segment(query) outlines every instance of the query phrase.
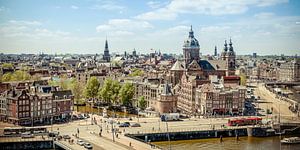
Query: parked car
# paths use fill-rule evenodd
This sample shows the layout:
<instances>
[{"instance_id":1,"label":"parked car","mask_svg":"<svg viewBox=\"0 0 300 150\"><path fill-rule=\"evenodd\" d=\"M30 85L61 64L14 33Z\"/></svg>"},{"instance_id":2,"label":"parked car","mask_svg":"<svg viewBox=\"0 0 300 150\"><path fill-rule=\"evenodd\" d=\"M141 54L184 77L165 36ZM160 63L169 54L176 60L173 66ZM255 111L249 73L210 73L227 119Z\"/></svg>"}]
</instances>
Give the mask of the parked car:
<instances>
[{"instance_id":1,"label":"parked car","mask_svg":"<svg viewBox=\"0 0 300 150\"><path fill-rule=\"evenodd\" d=\"M85 142L87 143L84 143L84 147L87 149L93 149L93 146L89 143Z\"/></svg>"},{"instance_id":2,"label":"parked car","mask_svg":"<svg viewBox=\"0 0 300 150\"><path fill-rule=\"evenodd\" d=\"M128 124L130 127L130 123L128 122L124 122L124 124Z\"/></svg>"},{"instance_id":3,"label":"parked car","mask_svg":"<svg viewBox=\"0 0 300 150\"><path fill-rule=\"evenodd\" d=\"M131 125L124 123L122 123L118 126L121 127L129 127Z\"/></svg>"},{"instance_id":4,"label":"parked car","mask_svg":"<svg viewBox=\"0 0 300 150\"><path fill-rule=\"evenodd\" d=\"M60 132L55 131L51 132L49 132L48 136L51 137L55 137L60 134L58 133Z\"/></svg>"},{"instance_id":5,"label":"parked car","mask_svg":"<svg viewBox=\"0 0 300 150\"><path fill-rule=\"evenodd\" d=\"M29 132L24 132L26 133L22 133L21 136L23 138L34 138L34 135Z\"/></svg>"},{"instance_id":6,"label":"parked car","mask_svg":"<svg viewBox=\"0 0 300 150\"><path fill-rule=\"evenodd\" d=\"M66 139L70 139L72 138L68 135L63 135L63 138Z\"/></svg>"},{"instance_id":7,"label":"parked car","mask_svg":"<svg viewBox=\"0 0 300 150\"><path fill-rule=\"evenodd\" d=\"M81 146L82 146L86 143L82 140L77 140L77 144Z\"/></svg>"},{"instance_id":8,"label":"parked car","mask_svg":"<svg viewBox=\"0 0 300 150\"><path fill-rule=\"evenodd\" d=\"M142 126L138 123L135 123L131 124L131 127L140 127Z\"/></svg>"}]
</instances>

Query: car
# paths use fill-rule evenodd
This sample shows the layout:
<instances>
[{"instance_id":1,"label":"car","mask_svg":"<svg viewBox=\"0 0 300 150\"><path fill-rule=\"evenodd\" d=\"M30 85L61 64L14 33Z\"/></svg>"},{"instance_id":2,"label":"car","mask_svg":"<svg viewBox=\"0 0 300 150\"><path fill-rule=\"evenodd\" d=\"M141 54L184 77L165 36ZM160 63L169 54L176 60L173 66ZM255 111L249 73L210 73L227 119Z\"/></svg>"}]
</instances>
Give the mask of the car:
<instances>
[{"instance_id":1,"label":"car","mask_svg":"<svg viewBox=\"0 0 300 150\"><path fill-rule=\"evenodd\" d=\"M84 145L85 148L88 149L93 149L93 146L89 143L85 142Z\"/></svg>"},{"instance_id":2,"label":"car","mask_svg":"<svg viewBox=\"0 0 300 150\"><path fill-rule=\"evenodd\" d=\"M68 135L63 135L63 138L66 139L70 139L72 138Z\"/></svg>"},{"instance_id":3,"label":"car","mask_svg":"<svg viewBox=\"0 0 300 150\"><path fill-rule=\"evenodd\" d=\"M55 137L60 134L59 133L58 131L52 131L54 132L49 132L48 136L51 137Z\"/></svg>"},{"instance_id":4,"label":"car","mask_svg":"<svg viewBox=\"0 0 300 150\"><path fill-rule=\"evenodd\" d=\"M34 138L34 135L29 132L26 132L21 134L21 138Z\"/></svg>"},{"instance_id":5,"label":"car","mask_svg":"<svg viewBox=\"0 0 300 150\"><path fill-rule=\"evenodd\" d=\"M129 127L131 125L124 123L122 123L118 126L121 127Z\"/></svg>"},{"instance_id":6,"label":"car","mask_svg":"<svg viewBox=\"0 0 300 150\"><path fill-rule=\"evenodd\" d=\"M81 146L82 146L86 143L82 140L77 140L77 144Z\"/></svg>"},{"instance_id":7,"label":"car","mask_svg":"<svg viewBox=\"0 0 300 150\"><path fill-rule=\"evenodd\" d=\"M130 123L128 122L124 122L124 124L128 124L130 127Z\"/></svg>"},{"instance_id":8,"label":"car","mask_svg":"<svg viewBox=\"0 0 300 150\"><path fill-rule=\"evenodd\" d=\"M133 127L140 127L142 126L138 123L134 123L130 126Z\"/></svg>"}]
</instances>

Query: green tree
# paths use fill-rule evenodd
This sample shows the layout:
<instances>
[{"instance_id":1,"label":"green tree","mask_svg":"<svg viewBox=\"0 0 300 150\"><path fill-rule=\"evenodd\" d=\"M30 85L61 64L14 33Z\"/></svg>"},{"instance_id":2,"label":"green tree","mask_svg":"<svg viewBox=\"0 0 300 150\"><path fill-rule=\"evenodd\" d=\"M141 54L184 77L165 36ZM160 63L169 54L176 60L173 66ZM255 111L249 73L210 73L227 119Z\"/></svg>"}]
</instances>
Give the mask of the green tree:
<instances>
[{"instance_id":1,"label":"green tree","mask_svg":"<svg viewBox=\"0 0 300 150\"><path fill-rule=\"evenodd\" d=\"M27 72L19 70L16 71L12 74L11 81L20 81L29 80L31 78L30 74L27 73Z\"/></svg>"},{"instance_id":2,"label":"green tree","mask_svg":"<svg viewBox=\"0 0 300 150\"><path fill-rule=\"evenodd\" d=\"M74 102L75 100L77 104L81 103L82 101L83 96L82 98L84 88L84 84L79 82L77 79L73 78L71 81L71 89L74 96ZM78 106L77 109L78 111Z\"/></svg>"},{"instance_id":3,"label":"green tree","mask_svg":"<svg viewBox=\"0 0 300 150\"><path fill-rule=\"evenodd\" d=\"M12 73L5 73L2 77L2 82L6 82L11 81L12 75Z\"/></svg>"},{"instance_id":4,"label":"green tree","mask_svg":"<svg viewBox=\"0 0 300 150\"><path fill-rule=\"evenodd\" d=\"M71 89L69 80L67 79L67 75L61 75L60 78L59 82L59 86L64 90L66 90Z\"/></svg>"},{"instance_id":5,"label":"green tree","mask_svg":"<svg viewBox=\"0 0 300 150\"><path fill-rule=\"evenodd\" d=\"M146 106L147 106L147 102L145 100L144 96L142 96L139 98L138 105L139 103L138 107L143 110L145 110Z\"/></svg>"},{"instance_id":6,"label":"green tree","mask_svg":"<svg viewBox=\"0 0 300 150\"><path fill-rule=\"evenodd\" d=\"M2 68L13 68L13 64L9 63L4 63L3 65L2 63Z\"/></svg>"},{"instance_id":7,"label":"green tree","mask_svg":"<svg viewBox=\"0 0 300 150\"><path fill-rule=\"evenodd\" d=\"M118 81L114 80L110 79L112 78L107 78L104 83L103 87L101 87L98 94L99 98L103 99L105 102L110 103L117 104L118 102L118 95L121 87Z\"/></svg>"},{"instance_id":8,"label":"green tree","mask_svg":"<svg viewBox=\"0 0 300 150\"><path fill-rule=\"evenodd\" d=\"M126 84L123 84L120 90L119 95L120 101L121 101L123 105L127 106L131 106L132 104L132 99L134 95L134 90L135 90L132 84L128 83L124 83Z\"/></svg>"},{"instance_id":9,"label":"green tree","mask_svg":"<svg viewBox=\"0 0 300 150\"><path fill-rule=\"evenodd\" d=\"M142 76L144 73L144 71L140 69L134 68L136 69L133 69L131 73L128 75L132 77L137 76Z\"/></svg>"},{"instance_id":10,"label":"green tree","mask_svg":"<svg viewBox=\"0 0 300 150\"><path fill-rule=\"evenodd\" d=\"M98 93L98 91L100 84L96 77L90 77L88 81L84 91L84 94L86 98L96 98Z\"/></svg>"},{"instance_id":11,"label":"green tree","mask_svg":"<svg viewBox=\"0 0 300 150\"><path fill-rule=\"evenodd\" d=\"M240 74L240 84L244 86L246 86L246 83L247 79L245 74Z\"/></svg>"}]
</instances>

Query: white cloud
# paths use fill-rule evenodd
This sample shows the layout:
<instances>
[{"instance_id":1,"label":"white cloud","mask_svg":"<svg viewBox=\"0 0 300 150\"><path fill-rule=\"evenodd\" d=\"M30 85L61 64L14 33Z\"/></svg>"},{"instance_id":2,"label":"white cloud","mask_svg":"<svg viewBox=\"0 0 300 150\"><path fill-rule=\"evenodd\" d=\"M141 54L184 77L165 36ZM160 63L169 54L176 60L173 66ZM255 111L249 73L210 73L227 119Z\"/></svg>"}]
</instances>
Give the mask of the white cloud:
<instances>
[{"instance_id":1,"label":"white cloud","mask_svg":"<svg viewBox=\"0 0 300 150\"><path fill-rule=\"evenodd\" d=\"M148 12L137 15L136 18L146 20L171 20L176 19L176 17L180 14L200 14L215 15L238 14L246 12L249 8L250 6L263 7L274 5L287 2L287 0L250 0L252 1L246 0L236 0L232 1L224 0L213 0L209 1L205 0L197 0L193 1L187 0L174 0L164 7Z\"/></svg>"},{"instance_id":2,"label":"white cloud","mask_svg":"<svg viewBox=\"0 0 300 150\"><path fill-rule=\"evenodd\" d=\"M150 29L154 27L149 23L145 21L141 21L128 19L112 19L107 22L107 23L97 26L96 29L97 32L104 32L115 35L133 35L135 32L147 29Z\"/></svg>"},{"instance_id":3,"label":"white cloud","mask_svg":"<svg viewBox=\"0 0 300 150\"><path fill-rule=\"evenodd\" d=\"M79 9L79 7L74 5L70 6L70 7L75 10L78 9Z\"/></svg>"},{"instance_id":4,"label":"white cloud","mask_svg":"<svg viewBox=\"0 0 300 150\"><path fill-rule=\"evenodd\" d=\"M125 7L117 4L113 1L99 1L101 2L97 4L92 6L91 8L90 6L90 9L103 10L107 10L111 11L116 10L121 10L125 9Z\"/></svg>"},{"instance_id":5,"label":"white cloud","mask_svg":"<svg viewBox=\"0 0 300 150\"><path fill-rule=\"evenodd\" d=\"M149 7L154 9L159 8L167 4L167 2L155 1L150 1L148 2L147 3L147 4Z\"/></svg>"}]
</instances>

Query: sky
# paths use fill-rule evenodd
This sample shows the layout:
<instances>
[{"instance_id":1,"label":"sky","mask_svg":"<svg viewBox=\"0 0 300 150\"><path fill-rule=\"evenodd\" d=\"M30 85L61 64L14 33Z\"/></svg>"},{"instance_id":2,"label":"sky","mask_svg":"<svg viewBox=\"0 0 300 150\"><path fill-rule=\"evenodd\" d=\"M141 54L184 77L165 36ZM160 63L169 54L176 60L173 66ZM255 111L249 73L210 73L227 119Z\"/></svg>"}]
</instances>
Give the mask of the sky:
<instances>
[{"instance_id":1,"label":"sky","mask_svg":"<svg viewBox=\"0 0 300 150\"><path fill-rule=\"evenodd\" d=\"M203 54L213 54L216 45L219 53L223 49L224 41L232 39L234 49L237 55L251 54L255 52L259 55L281 55L279 54L291 55L300 54L300 0L157 0L153 1L139 0L35 0L0 0L0 53L29 53L36 54L41 53L62 54L67 53L88 54L103 53L106 38L108 41L110 53L124 53L124 51L131 52L135 49L139 53L148 53L155 50L164 53L172 53L181 54L184 40L188 37L188 33L192 25L194 33L200 44L200 52Z\"/></svg>"}]
</instances>

